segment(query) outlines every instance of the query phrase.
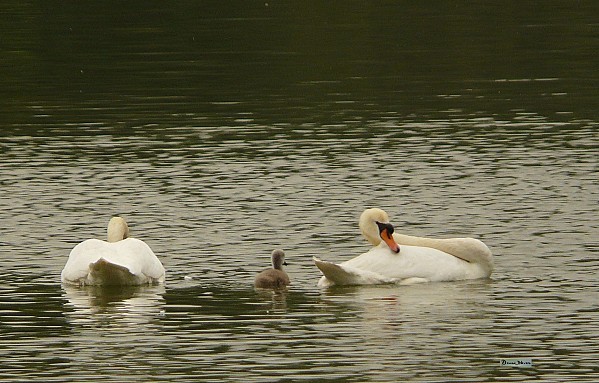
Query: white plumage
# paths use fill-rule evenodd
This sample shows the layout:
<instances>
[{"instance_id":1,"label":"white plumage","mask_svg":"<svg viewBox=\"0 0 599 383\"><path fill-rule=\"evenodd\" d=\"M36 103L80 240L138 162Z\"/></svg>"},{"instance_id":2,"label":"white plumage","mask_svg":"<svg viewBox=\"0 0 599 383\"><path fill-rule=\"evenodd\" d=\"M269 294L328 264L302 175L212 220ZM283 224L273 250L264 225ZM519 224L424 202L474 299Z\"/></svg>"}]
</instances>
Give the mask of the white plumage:
<instances>
[{"instance_id":1,"label":"white plumage","mask_svg":"<svg viewBox=\"0 0 599 383\"><path fill-rule=\"evenodd\" d=\"M126 222L121 217L115 217L110 220L108 231L109 242L96 239L88 239L75 246L70 253L66 264L61 274L61 279L63 283L79 285L138 285L163 283L165 278L165 269L160 261L146 243L136 238L128 238L128 228Z\"/></svg>"},{"instance_id":2,"label":"white plumage","mask_svg":"<svg viewBox=\"0 0 599 383\"><path fill-rule=\"evenodd\" d=\"M423 282L448 281L484 278L490 276L494 266L491 252L483 242L472 238L435 239L409 236L394 233L386 235L386 241L399 248L399 252L392 251L387 242L380 241L384 233L377 228L377 223L388 223L388 215L380 209L367 209L360 218L360 227L364 236L375 246L367 252L347 261L337 264L314 258L314 262L324 275L317 284L321 287L336 285L351 285L393 283L409 284Z\"/></svg>"}]
</instances>

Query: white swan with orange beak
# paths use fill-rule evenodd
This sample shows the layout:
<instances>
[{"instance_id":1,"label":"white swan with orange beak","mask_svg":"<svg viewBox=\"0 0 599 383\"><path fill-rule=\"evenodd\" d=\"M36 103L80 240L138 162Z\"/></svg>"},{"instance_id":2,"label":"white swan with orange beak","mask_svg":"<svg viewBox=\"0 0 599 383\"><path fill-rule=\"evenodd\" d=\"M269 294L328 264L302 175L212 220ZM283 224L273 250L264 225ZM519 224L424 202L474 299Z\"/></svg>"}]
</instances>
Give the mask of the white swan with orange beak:
<instances>
[{"instance_id":1,"label":"white swan with orange beak","mask_svg":"<svg viewBox=\"0 0 599 383\"><path fill-rule=\"evenodd\" d=\"M335 285L355 285L393 283L408 284L425 282L475 279L489 277L494 268L492 254L486 245L477 239L467 238L436 239L396 234L386 212L377 208L365 210L361 215L359 225L363 235L374 247L367 252L345 262L338 264L314 258L314 262L323 274L318 283L319 288Z\"/></svg>"}]
</instances>

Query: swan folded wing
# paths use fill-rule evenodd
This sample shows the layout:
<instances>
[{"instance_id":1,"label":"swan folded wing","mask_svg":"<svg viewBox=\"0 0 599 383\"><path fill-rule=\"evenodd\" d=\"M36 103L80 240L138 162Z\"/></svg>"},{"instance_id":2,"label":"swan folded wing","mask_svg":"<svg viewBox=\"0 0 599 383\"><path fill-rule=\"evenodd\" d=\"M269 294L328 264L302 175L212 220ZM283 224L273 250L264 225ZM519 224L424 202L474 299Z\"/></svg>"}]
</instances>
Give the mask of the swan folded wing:
<instances>
[{"instance_id":1,"label":"swan folded wing","mask_svg":"<svg viewBox=\"0 0 599 383\"><path fill-rule=\"evenodd\" d=\"M162 282L164 279L165 269L160 261L148 245L144 242L135 238L127 238L127 239L114 243L115 247L115 251L106 260L110 262L127 268L133 274L138 276L143 275L157 282Z\"/></svg>"},{"instance_id":2,"label":"swan folded wing","mask_svg":"<svg viewBox=\"0 0 599 383\"><path fill-rule=\"evenodd\" d=\"M410 284L416 281L445 281L473 279L489 276L489 271L480 263L471 263L437 249L426 247L402 245L399 254L393 252L382 242L380 245L359 256L338 265L345 270L350 270L361 275L375 275L384 280L404 284Z\"/></svg>"},{"instance_id":3,"label":"swan folded wing","mask_svg":"<svg viewBox=\"0 0 599 383\"><path fill-rule=\"evenodd\" d=\"M481 264L468 262L460 258L434 248L406 245L402 245L400 252L396 254L390 251L385 246L381 245L361 255L342 264L356 268L369 270L393 279L403 281L409 278L418 278L430 281L447 281L479 278L485 276L486 272Z\"/></svg>"},{"instance_id":4,"label":"swan folded wing","mask_svg":"<svg viewBox=\"0 0 599 383\"><path fill-rule=\"evenodd\" d=\"M325 276L319 281L318 286L323 287L334 285L355 285L376 284L393 283L397 281L395 279L389 278L372 271L355 268L347 265L341 265L326 261L323 261L315 257L313 259L315 264Z\"/></svg>"},{"instance_id":5,"label":"swan folded wing","mask_svg":"<svg viewBox=\"0 0 599 383\"><path fill-rule=\"evenodd\" d=\"M395 233L393 238L401 245L406 245L433 248L454 256L468 262L480 264L488 270L490 274L494 267L493 257L489 248L480 240L473 238L454 238L442 239L419 237L412 236Z\"/></svg>"},{"instance_id":6,"label":"swan folded wing","mask_svg":"<svg viewBox=\"0 0 599 383\"><path fill-rule=\"evenodd\" d=\"M88 276L90 264L95 262L102 258L110 256L112 249L106 245L106 242L96 239L88 239L76 245L71 251L68 259L61 273L61 278L62 282L78 283L78 281Z\"/></svg>"},{"instance_id":7,"label":"swan folded wing","mask_svg":"<svg viewBox=\"0 0 599 383\"><path fill-rule=\"evenodd\" d=\"M163 265L146 243L133 237L117 242L111 243L95 239L86 240L73 248L61 276L62 282L78 283L82 280L87 283L101 283L90 274L91 272L99 278L107 275L118 275L125 279L125 274L130 274L129 278L138 283L157 282L163 282L165 273ZM129 284L137 284L134 282L130 282ZM114 273L110 274L111 269Z\"/></svg>"}]
</instances>

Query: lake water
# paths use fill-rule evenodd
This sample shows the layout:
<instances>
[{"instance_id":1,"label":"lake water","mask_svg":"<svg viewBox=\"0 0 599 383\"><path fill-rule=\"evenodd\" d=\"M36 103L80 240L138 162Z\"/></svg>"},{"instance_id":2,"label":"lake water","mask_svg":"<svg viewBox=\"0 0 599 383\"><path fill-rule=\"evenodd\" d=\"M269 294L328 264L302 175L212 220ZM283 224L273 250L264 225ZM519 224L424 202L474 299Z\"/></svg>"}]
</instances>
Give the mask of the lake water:
<instances>
[{"instance_id":1,"label":"lake water","mask_svg":"<svg viewBox=\"0 0 599 383\"><path fill-rule=\"evenodd\" d=\"M195 2L63 3L8 1L0 16L2 43L0 93L0 382L132 381L223 382L327 381L332 382L460 381L465 382L558 381L596 382L599 378L599 222L598 6L596 2L548 2L540 7L519 2L464 4L381 2ZM366 207L385 208L399 232L423 236L472 236L483 240L495 254L496 269L491 279L406 286L378 286L317 289L318 274L311 257L341 262L368 250L356 224L360 213ZM73 246L86 238L103 238L109 218L117 213L128 219L133 235L148 242L168 270L166 286L131 289L71 289L60 285L60 273ZM286 292L254 291L253 276L268 265L271 250L285 248L292 285ZM532 360L532 367L501 366L501 359Z\"/></svg>"}]
</instances>

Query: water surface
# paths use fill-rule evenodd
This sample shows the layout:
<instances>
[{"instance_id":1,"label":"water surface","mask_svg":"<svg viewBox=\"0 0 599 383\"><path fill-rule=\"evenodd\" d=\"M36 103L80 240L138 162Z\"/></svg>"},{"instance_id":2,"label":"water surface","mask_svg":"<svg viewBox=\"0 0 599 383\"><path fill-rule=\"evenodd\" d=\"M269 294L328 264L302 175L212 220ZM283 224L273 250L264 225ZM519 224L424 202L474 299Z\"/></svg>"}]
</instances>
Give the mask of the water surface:
<instances>
[{"instance_id":1,"label":"water surface","mask_svg":"<svg viewBox=\"0 0 599 383\"><path fill-rule=\"evenodd\" d=\"M0 381L121 381L125 378L147 381L327 381L350 382L439 381L597 381L599 348L597 271L599 267L597 65L597 6L593 2L549 3L539 9L511 1L499 7L491 4L413 5L392 2L289 5L275 2L145 4L52 4L34 1L9 4L0 17L3 37L0 89L0 355ZM491 279L410 286L382 286L317 289L318 273L311 256L342 262L369 249L356 227L362 209L375 206L385 209L399 232L430 236L474 236L484 241L495 254L496 269ZM103 238L110 215L124 215L135 236L148 242L168 270L166 286L129 289L71 289L60 285L60 272L72 247L86 238ZM270 251L278 246L286 250L292 286L285 292L254 291L253 276L269 264ZM500 367L501 358L532 358L533 368Z\"/></svg>"}]
</instances>

